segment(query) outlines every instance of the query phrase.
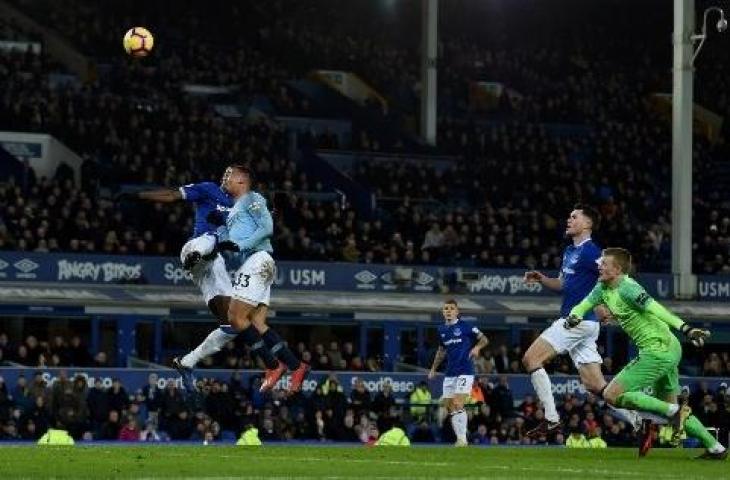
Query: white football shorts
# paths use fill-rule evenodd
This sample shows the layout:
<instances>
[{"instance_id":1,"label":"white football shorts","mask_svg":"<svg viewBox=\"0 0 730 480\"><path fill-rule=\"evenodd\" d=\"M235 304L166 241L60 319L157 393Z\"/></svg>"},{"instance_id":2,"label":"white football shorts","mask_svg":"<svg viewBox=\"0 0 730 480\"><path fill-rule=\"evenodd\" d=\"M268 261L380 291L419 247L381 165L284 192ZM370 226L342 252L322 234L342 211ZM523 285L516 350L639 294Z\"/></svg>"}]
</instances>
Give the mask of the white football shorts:
<instances>
[{"instance_id":1,"label":"white football shorts","mask_svg":"<svg viewBox=\"0 0 730 480\"><path fill-rule=\"evenodd\" d=\"M569 329L564 328L564 319L560 318L553 322L554 323L539 336L549 343L558 354L568 353L577 369L582 365L593 363L602 363L602 358L598 352L597 347L597 342L600 331L600 323L596 321L583 320L577 327Z\"/></svg>"},{"instance_id":2,"label":"white football shorts","mask_svg":"<svg viewBox=\"0 0 730 480\"><path fill-rule=\"evenodd\" d=\"M233 298L254 306L262 304L269 306L271 289L275 276L275 262L269 253L264 251L259 251L247 258L242 265L235 273L233 279Z\"/></svg>"},{"instance_id":3,"label":"white football shorts","mask_svg":"<svg viewBox=\"0 0 730 480\"><path fill-rule=\"evenodd\" d=\"M202 260L192 268L191 274L193 282L201 291L204 300L206 304L212 299L217 296L226 296L230 297L232 294L232 287L231 280L226 268L225 262L221 255L217 254L212 260ZM189 240L182 248L180 256L181 262L184 262L185 257L190 253L194 251L200 252L207 239L200 239L205 236L201 236Z\"/></svg>"},{"instance_id":4,"label":"white football shorts","mask_svg":"<svg viewBox=\"0 0 730 480\"><path fill-rule=\"evenodd\" d=\"M448 399L453 398L456 394L469 395L471 391L474 380L474 375L461 375L454 377L444 377L443 383L442 398Z\"/></svg>"}]
</instances>

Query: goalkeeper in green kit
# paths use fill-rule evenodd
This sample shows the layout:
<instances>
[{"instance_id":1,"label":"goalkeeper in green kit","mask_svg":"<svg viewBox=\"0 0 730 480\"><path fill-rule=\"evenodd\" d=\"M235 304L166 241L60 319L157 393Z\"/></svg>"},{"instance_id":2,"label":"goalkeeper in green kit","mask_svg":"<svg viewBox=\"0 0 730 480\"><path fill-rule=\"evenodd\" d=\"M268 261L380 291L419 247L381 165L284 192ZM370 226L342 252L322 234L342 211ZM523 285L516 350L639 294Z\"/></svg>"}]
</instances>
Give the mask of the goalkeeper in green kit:
<instances>
[{"instance_id":1,"label":"goalkeeper in green kit","mask_svg":"<svg viewBox=\"0 0 730 480\"><path fill-rule=\"evenodd\" d=\"M710 331L691 327L647 294L643 287L628 275L631 267L631 256L627 250L620 248L606 248L599 260L599 281L587 297L572 309L565 323L565 328L573 328L581 322L583 316L597 305L602 304L609 308L617 322L637 346L640 353L604 388L603 397L608 403L616 407L652 412L668 419L673 428L673 444L678 445L683 432L700 440L706 449L700 459L723 460L728 456L727 450L715 439L692 413L690 406L678 404L679 380L678 367L682 354L681 345L669 327L682 331L695 346L702 346ZM647 387L653 387L654 397L642 392ZM639 454L644 455L650 446L643 446Z\"/></svg>"}]
</instances>

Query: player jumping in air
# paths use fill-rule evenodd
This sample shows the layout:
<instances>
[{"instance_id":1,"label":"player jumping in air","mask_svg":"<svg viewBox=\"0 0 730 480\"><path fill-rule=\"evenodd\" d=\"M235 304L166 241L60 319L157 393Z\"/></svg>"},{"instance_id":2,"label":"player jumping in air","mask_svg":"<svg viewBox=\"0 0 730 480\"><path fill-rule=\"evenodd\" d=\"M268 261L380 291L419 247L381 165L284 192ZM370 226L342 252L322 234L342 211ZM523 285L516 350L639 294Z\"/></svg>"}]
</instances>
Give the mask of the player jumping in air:
<instances>
[{"instance_id":1,"label":"player jumping in air","mask_svg":"<svg viewBox=\"0 0 730 480\"><path fill-rule=\"evenodd\" d=\"M245 166L232 166L228 172L226 181L227 189L235 201L224 225L214 232L197 237L188 256L204 259L222 250L237 251L242 263L234 275L232 293L227 313L228 323L211 332L201 345L180 360L181 369L191 375L195 364L202 358L221 349L223 345L240 333L249 347L263 359L267 372L261 387L262 391L272 389L287 367L292 371L290 392L298 391L309 369L309 365L297 359L278 334L266 325L270 292L275 273L275 264L271 254L273 250L270 239L273 234L273 219L263 196L251 190L253 173ZM272 351L283 360L283 365L273 356Z\"/></svg>"},{"instance_id":2,"label":"player jumping in air","mask_svg":"<svg viewBox=\"0 0 730 480\"><path fill-rule=\"evenodd\" d=\"M573 306L586 296L598 279L597 261L600 256L600 248L591 240L592 231L598 228L600 220L598 212L590 206L578 204L574 208L567 220L566 235L572 239L572 244L564 250L560 277L551 278L537 271L527 271L524 278L527 283L539 283L548 288L563 293L560 317L533 342L522 359L524 367L531 377L531 382L545 410L545 420L526 434L530 439L558 432L562 427L553 396L551 381L543 366L558 354L568 353L580 375L581 381L590 392L599 395L607 383L601 371L602 359L598 352L596 344L601 326L595 313L606 315L605 307L600 306L586 315L586 321L578 328L568 330L564 328L564 321ZM616 409L617 414L631 423L636 428L639 422L636 413Z\"/></svg>"},{"instance_id":3,"label":"player jumping in air","mask_svg":"<svg viewBox=\"0 0 730 480\"><path fill-rule=\"evenodd\" d=\"M189 184L176 189L161 189L138 192L134 194L124 194L125 197L129 196L143 200L164 203L170 203L182 200L191 203L194 207L194 229L192 237L182 248L180 257L185 267L185 259L192 250L191 246L195 243L194 239L206 233L213 232L221 224L232 207L234 202L228 190L228 185L231 167L227 167L220 185L213 182L204 182ZM200 288L205 302L214 316L223 322L227 324L227 311L231 293L231 283L224 260L219 254L209 259L197 263L194 268L190 269L193 283Z\"/></svg>"},{"instance_id":4,"label":"player jumping in air","mask_svg":"<svg viewBox=\"0 0 730 480\"><path fill-rule=\"evenodd\" d=\"M480 351L488 344L488 339L479 329L460 320L458 306L455 300L449 300L443 304L442 313L446 323L438 327L438 332L440 345L437 351L428 377L432 380L436 375L439 366L446 357L447 364L443 386L442 400L450 416L452 425L457 439L455 446L468 446L467 435L467 428L468 418L464 408L465 401L471 392L474 379L474 368L472 359L478 356Z\"/></svg>"},{"instance_id":5,"label":"player jumping in air","mask_svg":"<svg viewBox=\"0 0 730 480\"><path fill-rule=\"evenodd\" d=\"M235 292L221 255L216 248L203 255L200 250L209 246L211 235L225 221L233 207L236 196L244 189L250 190L251 179L248 168L234 165L227 167L220 186L210 182L186 185L177 190L157 190L137 193L139 199L166 202L184 200L194 203L195 208L195 226L194 237L184 245L181 251L181 262L191 273L194 282L202 291L204 298L212 313L219 319L221 326L215 330L195 349L183 357L173 359L173 365L182 376L186 389L193 391L197 390L193 369L200 360L219 351L229 341L234 339L243 328L236 329L230 324L229 313L232 296ZM254 351L261 355L268 367L275 364L266 358L269 349L293 372L290 391L298 391L309 367L297 359L276 332L266 325L266 307L258 307L252 319L253 325L262 338L264 348L257 342L252 343ZM271 389L286 368L278 362L270 377L262 385L262 390ZM255 226L259 229L274 228L264 200L263 207L269 220ZM245 333L247 344L253 336L249 332Z\"/></svg>"},{"instance_id":6,"label":"player jumping in air","mask_svg":"<svg viewBox=\"0 0 730 480\"><path fill-rule=\"evenodd\" d=\"M597 305L606 304L621 327L638 347L638 356L622 369L604 389L603 396L609 404L621 407L649 411L669 419L673 427L673 443L678 444L684 431L701 441L706 450L698 459L724 460L727 456L727 450L711 435L697 418L691 414L691 408L685 404L679 405L676 400L679 389L678 365L681 359L682 347L670 327L679 330L696 346L702 346L710 335L709 331L692 327L676 316L647 294L643 287L628 275L631 269L631 256L627 250L620 248L608 248L603 251L599 264L599 281L586 298L573 307L564 325L571 330L580 329L586 322L582 321L583 316ZM653 397L642 391L651 386L654 392Z\"/></svg>"}]
</instances>

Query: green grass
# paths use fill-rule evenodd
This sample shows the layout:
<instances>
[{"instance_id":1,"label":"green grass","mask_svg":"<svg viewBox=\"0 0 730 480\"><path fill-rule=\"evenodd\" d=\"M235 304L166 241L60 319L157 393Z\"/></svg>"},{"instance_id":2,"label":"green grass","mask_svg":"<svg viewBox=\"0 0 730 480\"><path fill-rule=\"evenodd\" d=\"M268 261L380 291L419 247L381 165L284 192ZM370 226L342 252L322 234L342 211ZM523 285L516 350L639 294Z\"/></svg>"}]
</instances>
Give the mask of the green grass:
<instances>
[{"instance_id":1,"label":"green grass","mask_svg":"<svg viewBox=\"0 0 730 480\"><path fill-rule=\"evenodd\" d=\"M270 480L277 478L388 478L448 478L531 479L653 479L727 479L729 463L692 460L699 450L652 450L647 458L638 459L636 449L572 450L557 448L399 448L271 446L257 447L202 446L155 446L133 447L99 446L79 447L0 447L0 479L19 478L219 478L263 478Z\"/></svg>"}]
</instances>

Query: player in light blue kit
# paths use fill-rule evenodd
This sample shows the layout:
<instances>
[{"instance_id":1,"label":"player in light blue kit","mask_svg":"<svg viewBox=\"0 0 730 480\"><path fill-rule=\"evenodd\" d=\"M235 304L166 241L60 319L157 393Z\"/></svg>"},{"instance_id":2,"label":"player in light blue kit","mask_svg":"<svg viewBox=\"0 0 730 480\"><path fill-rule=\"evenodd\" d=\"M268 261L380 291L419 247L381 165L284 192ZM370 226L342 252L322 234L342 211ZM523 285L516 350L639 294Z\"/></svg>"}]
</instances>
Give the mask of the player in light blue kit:
<instances>
[{"instance_id":1,"label":"player in light blue kit","mask_svg":"<svg viewBox=\"0 0 730 480\"><path fill-rule=\"evenodd\" d=\"M527 271L524 278L526 283L538 283L563 295L560 317L535 340L524 354L522 362L531 379L534 388L545 409L545 420L525 435L534 438L558 432L562 427L553 396L551 382L543 366L557 355L568 352L587 390L599 396L607 383L601 371L602 358L598 352L596 343L600 332L600 325L596 312L603 318L608 318L608 312L602 305L586 315L587 322L582 322L579 329L565 329L564 322L572 308L585 298L598 280L598 260L601 256L601 250L591 239L593 229L599 227L600 215L593 207L579 204L575 206L567 221L566 235L572 239L572 244L565 248L560 274L557 278L551 278L538 271ZM615 408L616 413L637 428L638 420L637 413Z\"/></svg>"},{"instance_id":2,"label":"player in light blue kit","mask_svg":"<svg viewBox=\"0 0 730 480\"><path fill-rule=\"evenodd\" d=\"M242 263L234 275L231 298L227 313L228 324L213 331L198 348L183 358L180 363L187 369L191 370L199 359L221 349L223 345L241 332L245 341L263 360L267 369L265 378L261 386L262 391L272 389L287 368L292 370L290 392L299 391L310 366L297 359L277 333L266 325L270 293L275 274L275 263L272 257L273 249L270 240L273 234L273 220L263 196L251 190L252 174L246 166L232 166L226 176L226 188L235 200L224 225L215 231L196 238L190 254L193 259L204 259L222 250L237 251ZM279 363L270 352L275 353L284 363Z\"/></svg>"},{"instance_id":3,"label":"player in light blue kit","mask_svg":"<svg viewBox=\"0 0 730 480\"><path fill-rule=\"evenodd\" d=\"M209 244L207 234L215 233L218 228L225 223L229 213L233 207L235 200L231 193L237 191L242 167L231 165L225 171L220 185L210 182L195 183L183 186L176 190L164 189L140 192L133 196L145 200L166 203L184 200L193 204L195 211L195 223L193 237L183 246L180 256L183 266L191 272L192 280L201 290L204 300L215 317L219 319L221 327L212 332L206 340L185 356L173 359L173 366L181 374L185 388L189 391L197 391L193 370L200 360L217 352L229 341L233 340L238 333L230 327L228 316L229 306L233 292L231 280L226 268L225 261L216 249L205 256L200 253L200 246ZM277 334L266 325L265 317L255 319L254 326L263 338L264 345L291 369L296 371L300 363Z\"/></svg>"},{"instance_id":4,"label":"player in light blue kit","mask_svg":"<svg viewBox=\"0 0 730 480\"><path fill-rule=\"evenodd\" d=\"M428 378L432 380L437 374L437 369L445 358L447 361L443 389L442 401L450 416L451 422L457 439L455 446L468 446L467 433L468 418L464 408L465 401L470 394L474 380L474 371L473 360L488 343L487 337L476 327L460 320L458 306L456 300L447 300L442 307L442 314L445 320L445 324L438 326L439 344Z\"/></svg>"}]
</instances>

